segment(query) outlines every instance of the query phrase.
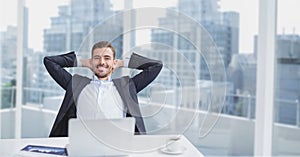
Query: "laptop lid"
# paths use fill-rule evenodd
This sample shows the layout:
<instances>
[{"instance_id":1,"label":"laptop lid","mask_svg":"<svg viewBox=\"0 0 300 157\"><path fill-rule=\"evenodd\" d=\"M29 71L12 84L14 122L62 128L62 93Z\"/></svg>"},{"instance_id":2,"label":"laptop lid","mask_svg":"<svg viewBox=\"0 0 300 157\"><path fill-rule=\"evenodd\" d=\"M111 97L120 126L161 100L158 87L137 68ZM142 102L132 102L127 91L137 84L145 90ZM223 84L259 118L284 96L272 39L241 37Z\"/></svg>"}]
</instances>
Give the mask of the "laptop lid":
<instances>
[{"instance_id":1,"label":"laptop lid","mask_svg":"<svg viewBox=\"0 0 300 157\"><path fill-rule=\"evenodd\" d=\"M67 149L69 156L117 156L128 155L127 151L121 148L131 141L134 135L135 120L132 116L127 118L117 119L96 119L92 120L76 119L69 119L69 145Z\"/></svg>"}]
</instances>

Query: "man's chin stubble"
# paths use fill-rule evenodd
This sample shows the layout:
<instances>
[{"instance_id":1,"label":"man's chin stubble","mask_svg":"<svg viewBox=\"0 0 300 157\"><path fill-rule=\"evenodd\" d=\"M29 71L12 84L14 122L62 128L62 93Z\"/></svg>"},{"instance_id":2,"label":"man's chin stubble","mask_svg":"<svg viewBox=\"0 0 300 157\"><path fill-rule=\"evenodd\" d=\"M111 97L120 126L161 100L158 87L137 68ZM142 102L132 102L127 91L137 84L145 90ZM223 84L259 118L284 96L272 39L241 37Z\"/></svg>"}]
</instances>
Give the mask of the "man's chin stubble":
<instances>
[{"instance_id":1,"label":"man's chin stubble","mask_svg":"<svg viewBox=\"0 0 300 157\"><path fill-rule=\"evenodd\" d=\"M99 78L105 78L109 75L108 74L102 75L94 74Z\"/></svg>"}]
</instances>

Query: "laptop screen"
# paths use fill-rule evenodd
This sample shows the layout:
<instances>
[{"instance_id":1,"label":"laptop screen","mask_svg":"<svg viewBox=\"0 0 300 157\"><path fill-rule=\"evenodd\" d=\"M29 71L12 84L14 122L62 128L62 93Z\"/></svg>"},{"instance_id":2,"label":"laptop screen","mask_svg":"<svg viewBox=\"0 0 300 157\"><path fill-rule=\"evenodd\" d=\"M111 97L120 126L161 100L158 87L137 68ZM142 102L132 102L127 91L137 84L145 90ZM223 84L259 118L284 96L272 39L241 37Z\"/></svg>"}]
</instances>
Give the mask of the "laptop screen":
<instances>
[{"instance_id":1,"label":"laptop screen","mask_svg":"<svg viewBox=\"0 0 300 157\"><path fill-rule=\"evenodd\" d=\"M134 133L135 120L132 116L127 118L117 119L95 119L91 120L79 119L70 119L69 124L69 141L68 154L71 156L75 155L78 156L84 156L107 155L127 155L125 146L129 143L128 142L133 139Z\"/></svg>"}]
</instances>

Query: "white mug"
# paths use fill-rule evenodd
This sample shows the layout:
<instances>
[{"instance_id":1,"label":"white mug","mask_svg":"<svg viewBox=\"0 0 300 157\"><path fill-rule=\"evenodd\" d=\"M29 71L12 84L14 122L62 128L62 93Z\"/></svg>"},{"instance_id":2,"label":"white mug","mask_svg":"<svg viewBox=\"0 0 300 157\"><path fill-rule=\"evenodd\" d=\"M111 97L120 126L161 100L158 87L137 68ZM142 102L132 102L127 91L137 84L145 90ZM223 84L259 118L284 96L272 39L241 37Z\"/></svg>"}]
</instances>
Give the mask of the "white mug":
<instances>
[{"instance_id":1,"label":"white mug","mask_svg":"<svg viewBox=\"0 0 300 157\"><path fill-rule=\"evenodd\" d=\"M181 150L182 145L180 143L180 138L172 138L168 140L166 146L167 150L171 152L176 152L180 150Z\"/></svg>"}]
</instances>

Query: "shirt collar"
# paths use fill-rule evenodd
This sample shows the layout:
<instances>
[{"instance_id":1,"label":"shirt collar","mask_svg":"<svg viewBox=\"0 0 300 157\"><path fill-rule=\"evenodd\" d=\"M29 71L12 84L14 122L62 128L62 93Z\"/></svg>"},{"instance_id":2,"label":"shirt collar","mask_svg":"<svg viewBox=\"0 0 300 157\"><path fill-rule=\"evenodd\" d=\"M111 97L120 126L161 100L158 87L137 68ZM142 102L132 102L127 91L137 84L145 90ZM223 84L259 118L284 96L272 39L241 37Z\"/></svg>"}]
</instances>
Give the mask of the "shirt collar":
<instances>
[{"instance_id":1,"label":"shirt collar","mask_svg":"<svg viewBox=\"0 0 300 157\"><path fill-rule=\"evenodd\" d=\"M102 84L111 83L112 82L112 78L110 77L109 76L108 80L99 80L97 76L93 75L93 77L91 81L91 83Z\"/></svg>"}]
</instances>

